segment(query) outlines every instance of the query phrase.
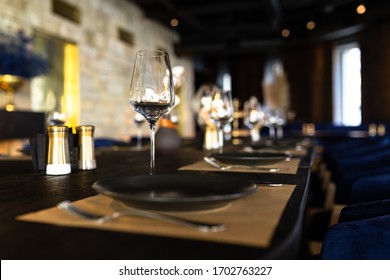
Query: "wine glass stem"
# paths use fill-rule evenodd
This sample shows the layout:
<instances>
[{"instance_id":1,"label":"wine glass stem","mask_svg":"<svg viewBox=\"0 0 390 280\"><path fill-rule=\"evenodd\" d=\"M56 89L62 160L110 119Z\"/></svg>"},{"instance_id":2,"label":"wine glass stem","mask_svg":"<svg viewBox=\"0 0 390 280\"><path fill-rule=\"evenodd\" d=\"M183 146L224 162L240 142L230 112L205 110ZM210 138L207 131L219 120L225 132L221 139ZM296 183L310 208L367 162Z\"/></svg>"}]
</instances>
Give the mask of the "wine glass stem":
<instances>
[{"instance_id":1,"label":"wine glass stem","mask_svg":"<svg viewBox=\"0 0 390 280\"><path fill-rule=\"evenodd\" d=\"M274 125L270 125L269 128L269 134L271 139L274 139L275 137L275 135L276 129Z\"/></svg>"},{"instance_id":2,"label":"wine glass stem","mask_svg":"<svg viewBox=\"0 0 390 280\"><path fill-rule=\"evenodd\" d=\"M223 127L221 126L219 126L217 127L218 131L218 138L219 153L223 153L224 138Z\"/></svg>"},{"instance_id":3,"label":"wine glass stem","mask_svg":"<svg viewBox=\"0 0 390 280\"><path fill-rule=\"evenodd\" d=\"M155 173L155 127L156 125L154 124L150 124L150 161L150 175L154 175Z\"/></svg>"},{"instance_id":4,"label":"wine glass stem","mask_svg":"<svg viewBox=\"0 0 390 280\"><path fill-rule=\"evenodd\" d=\"M137 125L137 149L139 149L139 151L142 147L142 130L140 125Z\"/></svg>"},{"instance_id":5,"label":"wine glass stem","mask_svg":"<svg viewBox=\"0 0 390 280\"><path fill-rule=\"evenodd\" d=\"M283 127L281 126L277 126L277 131L276 135L277 133L277 138L280 139L284 138L283 137Z\"/></svg>"}]
</instances>

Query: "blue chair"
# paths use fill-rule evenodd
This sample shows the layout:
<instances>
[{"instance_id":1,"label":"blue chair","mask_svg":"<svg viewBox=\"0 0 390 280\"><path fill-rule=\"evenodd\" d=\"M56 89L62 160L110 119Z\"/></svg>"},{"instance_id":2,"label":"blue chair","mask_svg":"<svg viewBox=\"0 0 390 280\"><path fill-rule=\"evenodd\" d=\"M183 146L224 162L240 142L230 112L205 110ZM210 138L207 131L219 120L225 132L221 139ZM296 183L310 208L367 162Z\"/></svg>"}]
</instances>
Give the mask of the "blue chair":
<instances>
[{"instance_id":1,"label":"blue chair","mask_svg":"<svg viewBox=\"0 0 390 280\"><path fill-rule=\"evenodd\" d=\"M327 232L324 239L321 254L321 259L390 259L390 199L377 201L368 202L350 205L343 208L340 214L338 223L330 228Z\"/></svg>"},{"instance_id":2,"label":"blue chair","mask_svg":"<svg viewBox=\"0 0 390 280\"><path fill-rule=\"evenodd\" d=\"M340 143L333 145L333 147L329 147L325 148L322 159L326 165L328 170L335 176L341 173L342 174L351 167L354 167L355 164L359 165L362 161L362 159L369 157L374 157L378 155L380 156L384 151L389 150L390 146L390 138L365 138L363 139L349 139Z\"/></svg>"},{"instance_id":3,"label":"blue chair","mask_svg":"<svg viewBox=\"0 0 390 280\"><path fill-rule=\"evenodd\" d=\"M338 182L337 181L337 186L334 199L336 203L345 204L349 204L348 198L350 194L353 184L360 179L386 174L390 174L390 166L379 168L378 167L372 168L369 165L365 170L357 172L346 172L342 174Z\"/></svg>"},{"instance_id":4,"label":"blue chair","mask_svg":"<svg viewBox=\"0 0 390 280\"><path fill-rule=\"evenodd\" d=\"M368 138L350 138L334 143L329 144L324 146L323 160L327 165L330 170L341 160L351 158L349 157L363 156L381 149L386 146L389 147L390 145L390 138L386 137L372 137Z\"/></svg>"},{"instance_id":5,"label":"blue chair","mask_svg":"<svg viewBox=\"0 0 390 280\"><path fill-rule=\"evenodd\" d=\"M375 176L367 177L357 180L352 186L348 199L349 204L352 204L373 201L386 199L390 199L390 173Z\"/></svg>"},{"instance_id":6,"label":"blue chair","mask_svg":"<svg viewBox=\"0 0 390 280\"><path fill-rule=\"evenodd\" d=\"M330 227L325 237L322 248L320 257L325 260L390 260L390 215L386 215L373 218L340 223Z\"/></svg>"},{"instance_id":7,"label":"blue chair","mask_svg":"<svg viewBox=\"0 0 390 280\"><path fill-rule=\"evenodd\" d=\"M331 180L335 183L336 187L335 200L336 203L344 204L348 204L347 198L349 194L351 189L351 185L358 179L364 178L366 176L379 175L388 173L388 169L387 169L390 165L390 149L385 149L379 151L373 152L363 156L350 157L339 160L337 166L331 173Z\"/></svg>"},{"instance_id":8,"label":"blue chair","mask_svg":"<svg viewBox=\"0 0 390 280\"><path fill-rule=\"evenodd\" d=\"M340 213L338 222L340 223L344 222L348 222L377 217L381 216L390 215L390 199L385 199L387 200L382 200L355 204L349 205L343 208Z\"/></svg>"}]
</instances>

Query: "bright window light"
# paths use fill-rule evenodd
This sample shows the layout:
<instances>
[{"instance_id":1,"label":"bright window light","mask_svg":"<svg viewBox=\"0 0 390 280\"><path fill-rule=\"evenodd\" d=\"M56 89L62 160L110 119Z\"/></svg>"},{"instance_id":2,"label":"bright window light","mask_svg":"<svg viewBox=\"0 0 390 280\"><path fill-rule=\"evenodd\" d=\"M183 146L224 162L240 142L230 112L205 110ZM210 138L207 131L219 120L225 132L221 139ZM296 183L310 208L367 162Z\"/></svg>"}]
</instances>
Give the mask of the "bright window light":
<instances>
[{"instance_id":1,"label":"bright window light","mask_svg":"<svg viewBox=\"0 0 390 280\"><path fill-rule=\"evenodd\" d=\"M336 124L350 126L356 126L360 125L362 120L361 113L361 57L360 50L357 44L353 43L353 44L342 45L337 48L335 54L335 69L334 73L335 77L334 92L334 123Z\"/></svg>"},{"instance_id":2,"label":"bright window light","mask_svg":"<svg viewBox=\"0 0 390 280\"><path fill-rule=\"evenodd\" d=\"M231 91L231 75L228 73L224 73L222 77L222 89L225 91Z\"/></svg>"}]
</instances>

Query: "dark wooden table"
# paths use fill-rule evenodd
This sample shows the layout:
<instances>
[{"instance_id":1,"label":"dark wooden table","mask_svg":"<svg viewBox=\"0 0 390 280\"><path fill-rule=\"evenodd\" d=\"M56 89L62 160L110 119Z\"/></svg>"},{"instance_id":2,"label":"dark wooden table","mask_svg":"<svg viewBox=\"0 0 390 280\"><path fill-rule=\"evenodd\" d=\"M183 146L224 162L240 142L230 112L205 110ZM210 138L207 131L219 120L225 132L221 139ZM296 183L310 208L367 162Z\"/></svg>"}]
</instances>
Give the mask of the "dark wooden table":
<instances>
[{"instance_id":1,"label":"dark wooden table","mask_svg":"<svg viewBox=\"0 0 390 280\"><path fill-rule=\"evenodd\" d=\"M30 161L16 161L8 160L0 161L0 255L3 259L298 259L301 255L305 210L307 202L310 167L312 160L312 152L303 159L296 175L272 174L226 173L226 176L233 176L248 180L273 181L297 185L287 205L273 238L270 248L263 249L210 242L105 231L88 229L63 227L36 223L17 221L15 216L52 207L64 200L77 200L97 194L90 186L96 181L110 176L147 174L149 170L149 151L135 152L125 148L96 152L98 168L91 171L75 171L68 175L58 176L48 176L43 173L34 172ZM177 168L201 159L207 152L187 144L180 149L167 154L157 153L156 161L157 173L178 173Z\"/></svg>"}]
</instances>

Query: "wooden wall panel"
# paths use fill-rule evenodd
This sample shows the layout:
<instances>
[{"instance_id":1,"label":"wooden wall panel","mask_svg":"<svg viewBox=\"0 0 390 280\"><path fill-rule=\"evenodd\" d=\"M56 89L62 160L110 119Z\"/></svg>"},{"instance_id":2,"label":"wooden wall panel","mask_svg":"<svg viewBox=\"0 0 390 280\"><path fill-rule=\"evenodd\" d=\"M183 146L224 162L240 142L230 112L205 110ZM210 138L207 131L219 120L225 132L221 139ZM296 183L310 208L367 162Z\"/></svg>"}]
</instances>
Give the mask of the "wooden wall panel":
<instances>
[{"instance_id":1,"label":"wooden wall panel","mask_svg":"<svg viewBox=\"0 0 390 280\"><path fill-rule=\"evenodd\" d=\"M262 82L264 74L264 66L265 60L263 56L257 55L247 55L243 56L235 56L231 58L230 62L230 66L232 78L232 92L233 96L239 99L241 103L242 103L249 99L250 96L256 96L262 103L263 97Z\"/></svg>"},{"instance_id":2,"label":"wooden wall panel","mask_svg":"<svg viewBox=\"0 0 390 280\"><path fill-rule=\"evenodd\" d=\"M313 47L311 54L312 54L312 61L310 69L311 79L311 86L310 84L311 92L311 122L332 122L332 116L333 112L332 107L333 102L332 89L332 43L324 43Z\"/></svg>"},{"instance_id":3,"label":"wooden wall panel","mask_svg":"<svg viewBox=\"0 0 390 280\"><path fill-rule=\"evenodd\" d=\"M291 49L283 53L283 61L290 85L290 89L292 109L296 114L296 120L303 122L332 122L332 85L331 62L331 44L320 44L318 45L312 45Z\"/></svg>"},{"instance_id":4,"label":"wooden wall panel","mask_svg":"<svg viewBox=\"0 0 390 280\"><path fill-rule=\"evenodd\" d=\"M361 68L362 74L362 116L363 122L390 122L390 35L390 23L384 23L379 25L374 26L367 30L361 33L359 37L361 50L362 64Z\"/></svg>"},{"instance_id":5,"label":"wooden wall panel","mask_svg":"<svg viewBox=\"0 0 390 280\"><path fill-rule=\"evenodd\" d=\"M286 72L290 87L291 109L295 111L296 116L296 120L301 122L308 121L311 117L311 111L310 106L311 102L310 85L310 79L307 78L310 76L310 58L307 52L307 49L295 48L283 53L283 58L282 58L284 66L285 72Z\"/></svg>"}]
</instances>

